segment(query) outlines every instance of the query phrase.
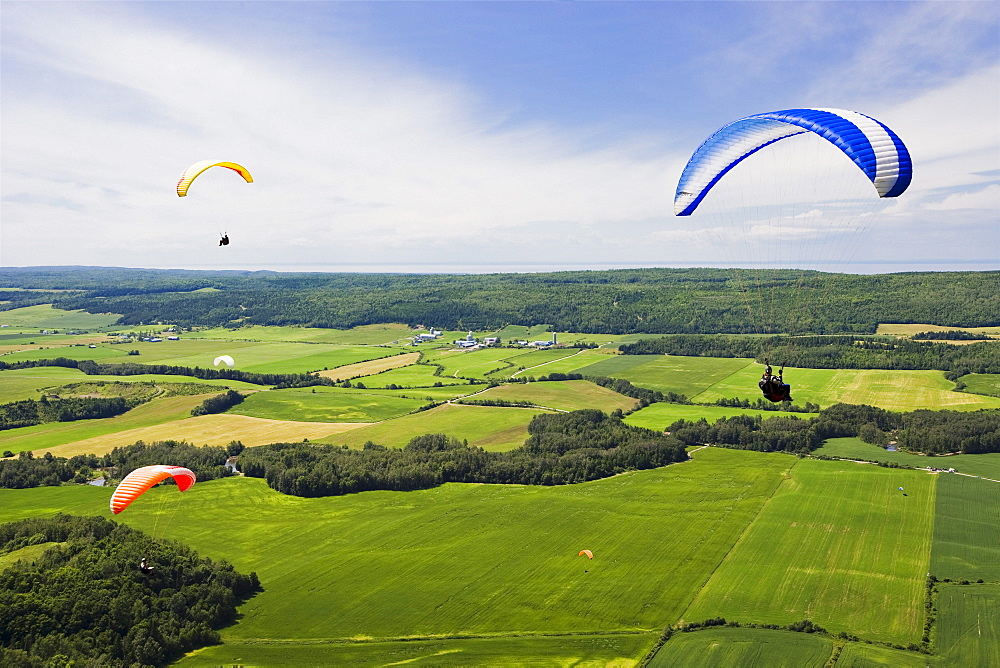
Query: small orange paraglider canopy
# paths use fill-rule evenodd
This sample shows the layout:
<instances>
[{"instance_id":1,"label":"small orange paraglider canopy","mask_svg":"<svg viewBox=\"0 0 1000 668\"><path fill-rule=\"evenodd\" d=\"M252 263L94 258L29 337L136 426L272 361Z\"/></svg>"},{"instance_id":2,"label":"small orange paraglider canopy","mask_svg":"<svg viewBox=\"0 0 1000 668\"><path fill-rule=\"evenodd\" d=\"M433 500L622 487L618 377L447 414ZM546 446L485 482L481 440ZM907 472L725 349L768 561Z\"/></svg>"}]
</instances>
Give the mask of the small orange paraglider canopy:
<instances>
[{"instance_id":1,"label":"small orange paraglider canopy","mask_svg":"<svg viewBox=\"0 0 1000 668\"><path fill-rule=\"evenodd\" d=\"M593 559L593 554L590 550L584 549L584 550L579 551L578 556L582 556L586 555L589 559Z\"/></svg>"}]
</instances>

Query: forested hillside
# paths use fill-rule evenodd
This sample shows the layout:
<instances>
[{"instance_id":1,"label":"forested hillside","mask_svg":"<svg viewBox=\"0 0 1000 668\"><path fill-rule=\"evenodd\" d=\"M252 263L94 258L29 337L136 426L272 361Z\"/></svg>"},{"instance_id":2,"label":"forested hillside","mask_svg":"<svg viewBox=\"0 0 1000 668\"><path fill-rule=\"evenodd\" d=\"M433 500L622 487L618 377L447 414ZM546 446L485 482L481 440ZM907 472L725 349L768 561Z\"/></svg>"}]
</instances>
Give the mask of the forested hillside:
<instances>
[{"instance_id":1,"label":"forested hillside","mask_svg":"<svg viewBox=\"0 0 1000 668\"><path fill-rule=\"evenodd\" d=\"M788 270L756 272L751 286L731 269L642 269L522 274L459 275L282 273L55 267L50 268L0 268L0 309L52 302L59 308L122 314L121 325L169 322L183 326L298 325L343 328L376 323L399 322L451 329L494 329L509 324L548 324L561 331L609 333L738 333L757 332L872 333L879 323L926 323L948 326L1000 326L1000 272L907 273L867 276ZM748 302L767 292L768 323L748 315ZM69 292L27 292L23 290L68 290Z\"/></svg>"}]
</instances>

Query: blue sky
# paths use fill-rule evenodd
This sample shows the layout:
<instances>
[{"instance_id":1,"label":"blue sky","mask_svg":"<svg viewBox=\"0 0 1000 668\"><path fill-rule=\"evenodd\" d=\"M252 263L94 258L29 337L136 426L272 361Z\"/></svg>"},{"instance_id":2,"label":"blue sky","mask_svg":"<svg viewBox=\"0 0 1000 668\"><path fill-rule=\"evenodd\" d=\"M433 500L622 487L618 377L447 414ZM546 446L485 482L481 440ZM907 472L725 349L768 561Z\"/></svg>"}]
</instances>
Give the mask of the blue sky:
<instances>
[{"instance_id":1,"label":"blue sky","mask_svg":"<svg viewBox=\"0 0 1000 668\"><path fill-rule=\"evenodd\" d=\"M849 272L997 268L1000 264L1000 7L996 2L231 2L38 3L4 0L2 11L2 208L0 266L71 264L202 268L475 271L733 264L743 256L726 245L741 235L710 221L673 217L672 197L680 172L697 144L723 124L749 114L793 107L850 108L881 119L905 140L914 159L914 182L837 260ZM208 172L182 200L172 190L184 166L208 158L240 161L255 175L253 185ZM787 244L780 262L823 264L822 229L802 246ZM819 210L804 204L787 217L815 220ZM228 231L234 243L223 250L214 245L219 231ZM741 249L774 242L748 233ZM795 171L813 168L807 154Z\"/></svg>"}]
</instances>

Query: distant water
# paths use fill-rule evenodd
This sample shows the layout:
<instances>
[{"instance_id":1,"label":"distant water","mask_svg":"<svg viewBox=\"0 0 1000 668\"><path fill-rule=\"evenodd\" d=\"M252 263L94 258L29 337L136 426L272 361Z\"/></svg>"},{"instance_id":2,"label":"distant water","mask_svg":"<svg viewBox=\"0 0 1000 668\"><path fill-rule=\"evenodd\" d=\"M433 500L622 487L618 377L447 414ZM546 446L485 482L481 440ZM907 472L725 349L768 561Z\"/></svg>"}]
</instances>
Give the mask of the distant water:
<instances>
[{"instance_id":1,"label":"distant water","mask_svg":"<svg viewBox=\"0 0 1000 668\"><path fill-rule=\"evenodd\" d=\"M227 270L236 269L252 271L261 270L282 272L362 273L471 274L510 273L537 273L567 271L654 268L730 268L732 263L713 261L696 261L685 263L671 262L668 266L649 262L627 263L595 262L553 263L517 262L492 264L486 263L342 263L261 264L252 266L223 264L174 266L170 268L198 270ZM806 265L790 264L782 268L805 269L830 272L857 274L880 274L905 272L954 271L990 271L1000 269L1000 260L923 260L902 262L886 261L857 261L837 264L817 263Z\"/></svg>"}]
</instances>

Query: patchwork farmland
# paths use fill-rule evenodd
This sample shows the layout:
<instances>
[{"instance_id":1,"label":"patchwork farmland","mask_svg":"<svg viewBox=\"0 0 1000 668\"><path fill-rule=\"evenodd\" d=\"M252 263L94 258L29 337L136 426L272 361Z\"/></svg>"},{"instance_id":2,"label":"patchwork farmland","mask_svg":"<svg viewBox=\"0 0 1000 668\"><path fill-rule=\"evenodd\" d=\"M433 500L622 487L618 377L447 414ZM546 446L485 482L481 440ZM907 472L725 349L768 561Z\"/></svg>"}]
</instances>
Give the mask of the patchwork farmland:
<instances>
[{"instance_id":1,"label":"patchwork farmland","mask_svg":"<svg viewBox=\"0 0 1000 668\"><path fill-rule=\"evenodd\" d=\"M241 620L222 631L223 643L186 656L179 665L482 665L883 665L989 666L999 661L1000 631L996 617L1000 554L1000 454L927 457L885 449L843 437L815 452L834 461L712 447L692 448L690 461L574 485L546 487L452 483L414 492L383 491L310 499L276 493L262 479L234 477L200 483L184 494L160 487L118 520L259 574L264 590L241 606ZM73 368L41 367L0 370L0 403L32 399L83 382L193 383L205 393L155 397L117 417L35 425L0 431L1 450L61 456L101 454L136 441L185 440L200 446L304 441L361 449L368 442L399 449L423 433L442 433L489 451L508 451L523 445L532 416L583 409L622 410L629 425L661 431L673 422L745 415L810 419L809 415L705 405L718 399L753 398L760 367L752 360L614 354L614 337L581 334L578 341L606 346L592 349L531 350L512 348L459 350L448 345L410 344L415 331L400 325L340 330L285 327L195 331L175 341L79 345L53 338L0 355L0 361L67 358L209 367L216 354L231 354L239 370L351 377L350 384L274 389L245 382L159 375L90 377ZM992 374L979 374L966 385L984 392L957 392L941 372L787 369L797 403L851 401L899 411L930 407L970 411L1000 407ZM0 522L64 513L106 516L110 489L85 485L0 490ZM686 395L694 404L649 404L585 380L504 382L512 376L543 376L551 372L622 378L641 388ZM245 400L222 414L191 416L191 409L228 388L239 390ZM928 572L941 580L932 601L938 613L924 642ZM37 559L40 546L0 556L0 570L17 559ZM807 620L824 631L798 634L785 628ZM32 306L28 319L67 317ZM914 470L930 466L958 469L956 474ZM546 334L510 329L508 339ZM576 555L584 548L593 551L593 561ZM887 467L844 460L883 462Z\"/></svg>"}]
</instances>

